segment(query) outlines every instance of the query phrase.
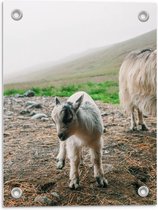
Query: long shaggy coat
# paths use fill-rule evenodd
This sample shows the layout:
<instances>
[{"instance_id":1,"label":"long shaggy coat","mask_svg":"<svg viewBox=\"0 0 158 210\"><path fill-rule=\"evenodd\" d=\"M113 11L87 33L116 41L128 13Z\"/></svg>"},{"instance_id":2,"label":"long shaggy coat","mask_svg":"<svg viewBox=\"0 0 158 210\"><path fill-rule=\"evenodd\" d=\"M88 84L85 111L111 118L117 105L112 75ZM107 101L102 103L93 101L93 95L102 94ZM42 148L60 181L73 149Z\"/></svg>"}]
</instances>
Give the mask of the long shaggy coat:
<instances>
[{"instance_id":1,"label":"long shaggy coat","mask_svg":"<svg viewBox=\"0 0 158 210\"><path fill-rule=\"evenodd\" d=\"M129 53L123 62L120 69L119 78L119 87L120 93L119 91L120 100L121 104L126 111L130 112L135 108L139 109L143 114L147 115L151 115L155 116L156 114L156 64L157 50L153 51L148 49L137 52L133 52Z\"/></svg>"}]
</instances>

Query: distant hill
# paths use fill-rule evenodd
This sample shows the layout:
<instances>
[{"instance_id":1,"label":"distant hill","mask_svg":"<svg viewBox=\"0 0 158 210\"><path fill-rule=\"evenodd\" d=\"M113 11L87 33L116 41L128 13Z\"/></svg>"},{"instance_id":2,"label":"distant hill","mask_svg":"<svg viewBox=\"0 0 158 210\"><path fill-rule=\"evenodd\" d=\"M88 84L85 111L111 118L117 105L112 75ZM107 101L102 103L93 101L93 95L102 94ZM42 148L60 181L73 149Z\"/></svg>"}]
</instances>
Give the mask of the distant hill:
<instances>
[{"instance_id":1,"label":"distant hill","mask_svg":"<svg viewBox=\"0 0 158 210\"><path fill-rule=\"evenodd\" d=\"M12 80L14 84L9 84L5 85L5 88L16 87L16 88L22 86L26 87L35 86L42 86L67 83L93 81L116 80L118 79L118 74L120 66L124 58L130 51L148 48L155 49L156 47L156 30L147 33L126 41L112 45L111 46L94 49L85 53L73 57L73 60L69 61L65 61L64 63L58 64L55 66L40 69L35 72L28 74L22 75L19 77ZM18 83L23 81L23 84Z\"/></svg>"}]
</instances>

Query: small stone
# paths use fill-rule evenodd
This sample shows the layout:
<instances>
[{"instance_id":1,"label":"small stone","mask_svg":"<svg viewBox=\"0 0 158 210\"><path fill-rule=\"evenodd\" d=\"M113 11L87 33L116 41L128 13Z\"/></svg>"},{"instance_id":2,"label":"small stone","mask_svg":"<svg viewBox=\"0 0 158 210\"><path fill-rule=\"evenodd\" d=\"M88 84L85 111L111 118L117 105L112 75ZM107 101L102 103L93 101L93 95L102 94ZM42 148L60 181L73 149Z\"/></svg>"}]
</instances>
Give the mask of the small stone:
<instances>
[{"instance_id":1,"label":"small stone","mask_svg":"<svg viewBox=\"0 0 158 210\"><path fill-rule=\"evenodd\" d=\"M28 106L28 110L30 108L39 108L37 109L42 108L42 105L40 103L36 103L38 104L35 104Z\"/></svg>"},{"instance_id":2,"label":"small stone","mask_svg":"<svg viewBox=\"0 0 158 210\"><path fill-rule=\"evenodd\" d=\"M37 157L39 156L38 151L35 151L34 156Z\"/></svg>"},{"instance_id":3,"label":"small stone","mask_svg":"<svg viewBox=\"0 0 158 210\"><path fill-rule=\"evenodd\" d=\"M30 118L33 119L40 119L44 117L44 118L48 118L46 117L48 116L42 113L39 113L34 115Z\"/></svg>"},{"instance_id":4,"label":"small stone","mask_svg":"<svg viewBox=\"0 0 158 210\"><path fill-rule=\"evenodd\" d=\"M22 127L25 129L32 127L28 124L24 124Z\"/></svg>"},{"instance_id":5,"label":"small stone","mask_svg":"<svg viewBox=\"0 0 158 210\"><path fill-rule=\"evenodd\" d=\"M21 113L19 114L23 115L30 114L30 111L28 110L23 110L19 112Z\"/></svg>"},{"instance_id":6,"label":"small stone","mask_svg":"<svg viewBox=\"0 0 158 210\"><path fill-rule=\"evenodd\" d=\"M14 113L10 111L8 111L7 114L9 116L13 115Z\"/></svg>"},{"instance_id":7,"label":"small stone","mask_svg":"<svg viewBox=\"0 0 158 210\"><path fill-rule=\"evenodd\" d=\"M102 153L107 154L111 152L108 150L104 150L104 152Z\"/></svg>"},{"instance_id":8,"label":"small stone","mask_svg":"<svg viewBox=\"0 0 158 210\"><path fill-rule=\"evenodd\" d=\"M57 198L60 199L60 195L56 192L51 192L51 196L52 195Z\"/></svg>"},{"instance_id":9,"label":"small stone","mask_svg":"<svg viewBox=\"0 0 158 210\"><path fill-rule=\"evenodd\" d=\"M2 118L7 119L12 119L12 116L3 115L5 116Z\"/></svg>"},{"instance_id":10,"label":"small stone","mask_svg":"<svg viewBox=\"0 0 158 210\"><path fill-rule=\"evenodd\" d=\"M107 112L103 112L102 111L101 116L108 116L108 113Z\"/></svg>"},{"instance_id":11,"label":"small stone","mask_svg":"<svg viewBox=\"0 0 158 210\"><path fill-rule=\"evenodd\" d=\"M18 94L17 94L14 96L17 98L21 98L25 96Z\"/></svg>"},{"instance_id":12,"label":"small stone","mask_svg":"<svg viewBox=\"0 0 158 210\"><path fill-rule=\"evenodd\" d=\"M25 106L29 108L27 109L32 108L42 108L42 105L39 103L32 101L28 101Z\"/></svg>"},{"instance_id":13,"label":"small stone","mask_svg":"<svg viewBox=\"0 0 158 210\"><path fill-rule=\"evenodd\" d=\"M17 119L26 120L27 118L23 116L19 116L18 118L17 116Z\"/></svg>"},{"instance_id":14,"label":"small stone","mask_svg":"<svg viewBox=\"0 0 158 210\"><path fill-rule=\"evenodd\" d=\"M79 197L77 197L77 202L80 202L81 200L81 198Z\"/></svg>"},{"instance_id":15,"label":"small stone","mask_svg":"<svg viewBox=\"0 0 158 210\"><path fill-rule=\"evenodd\" d=\"M30 113L30 116L33 116L37 114L37 112L33 111Z\"/></svg>"},{"instance_id":16,"label":"small stone","mask_svg":"<svg viewBox=\"0 0 158 210\"><path fill-rule=\"evenodd\" d=\"M35 202L39 202L43 204L50 205L52 205L52 201L46 196L42 196L38 195L34 200Z\"/></svg>"},{"instance_id":17,"label":"small stone","mask_svg":"<svg viewBox=\"0 0 158 210\"><path fill-rule=\"evenodd\" d=\"M31 101L27 101L25 105L26 107L32 105L36 103L37 102Z\"/></svg>"},{"instance_id":18,"label":"small stone","mask_svg":"<svg viewBox=\"0 0 158 210\"><path fill-rule=\"evenodd\" d=\"M90 188L94 188L93 184L90 184Z\"/></svg>"},{"instance_id":19,"label":"small stone","mask_svg":"<svg viewBox=\"0 0 158 210\"><path fill-rule=\"evenodd\" d=\"M35 92L31 90L26 91L23 95L23 96L27 97L31 97L35 96Z\"/></svg>"},{"instance_id":20,"label":"small stone","mask_svg":"<svg viewBox=\"0 0 158 210\"><path fill-rule=\"evenodd\" d=\"M6 132L2 135L4 135L4 137L10 136L10 133L6 133Z\"/></svg>"},{"instance_id":21,"label":"small stone","mask_svg":"<svg viewBox=\"0 0 158 210\"><path fill-rule=\"evenodd\" d=\"M44 122L49 120L49 118L43 117L40 119Z\"/></svg>"},{"instance_id":22,"label":"small stone","mask_svg":"<svg viewBox=\"0 0 158 210\"><path fill-rule=\"evenodd\" d=\"M27 101L25 105L25 106L29 106L33 104L37 104L36 103L35 101Z\"/></svg>"}]
</instances>

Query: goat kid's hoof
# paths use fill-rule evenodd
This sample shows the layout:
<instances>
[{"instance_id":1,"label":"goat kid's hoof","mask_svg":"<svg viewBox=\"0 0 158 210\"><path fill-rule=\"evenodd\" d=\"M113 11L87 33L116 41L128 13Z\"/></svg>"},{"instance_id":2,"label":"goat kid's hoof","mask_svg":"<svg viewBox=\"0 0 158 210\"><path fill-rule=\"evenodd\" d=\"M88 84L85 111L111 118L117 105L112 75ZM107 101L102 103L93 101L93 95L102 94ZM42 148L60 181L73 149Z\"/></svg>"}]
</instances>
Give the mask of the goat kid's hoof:
<instances>
[{"instance_id":1,"label":"goat kid's hoof","mask_svg":"<svg viewBox=\"0 0 158 210\"><path fill-rule=\"evenodd\" d=\"M71 180L69 186L70 189L75 189L79 188L80 184L79 186L79 179L74 179L76 180Z\"/></svg>"},{"instance_id":2,"label":"goat kid's hoof","mask_svg":"<svg viewBox=\"0 0 158 210\"><path fill-rule=\"evenodd\" d=\"M97 178L96 176L97 186L103 188L104 188L108 186L108 182L107 179L103 178L105 177L98 176Z\"/></svg>"},{"instance_id":3,"label":"goat kid's hoof","mask_svg":"<svg viewBox=\"0 0 158 210\"><path fill-rule=\"evenodd\" d=\"M58 160L57 163L57 169L62 169L65 165L65 160L61 159L62 160Z\"/></svg>"}]
</instances>

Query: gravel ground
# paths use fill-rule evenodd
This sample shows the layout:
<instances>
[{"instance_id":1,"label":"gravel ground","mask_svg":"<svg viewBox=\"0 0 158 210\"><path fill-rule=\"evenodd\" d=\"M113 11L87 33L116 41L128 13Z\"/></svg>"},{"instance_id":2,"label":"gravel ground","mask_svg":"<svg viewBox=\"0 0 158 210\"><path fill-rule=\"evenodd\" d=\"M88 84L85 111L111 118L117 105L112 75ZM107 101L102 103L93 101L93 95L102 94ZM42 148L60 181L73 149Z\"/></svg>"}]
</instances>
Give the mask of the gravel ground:
<instances>
[{"instance_id":1,"label":"gravel ground","mask_svg":"<svg viewBox=\"0 0 158 210\"><path fill-rule=\"evenodd\" d=\"M69 180L69 163L66 159L66 167L62 170L57 170L55 158L57 154L59 143L57 139L56 129L51 119L51 111L53 108L53 98L49 97L34 97L28 98L4 97L4 140L3 147L4 179L4 206L8 207L15 206L57 206L102 205L143 205L147 204L149 205L156 204L156 118L150 117L145 119L150 131L143 131L128 132L130 118L125 116L118 105L105 104L101 102L96 102L101 110L106 130L103 137L104 141L103 154L102 158L105 175L110 185L106 188L98 188L93 177L93 171L88 150L86 147L83 151L84 163L80 168L80 181L81 187L77 190L71 190L68 188ZM138 188L143 185L149 186L149 195L144 198L140 197L137 192ZM18 199L12 198L10 190L15 187L20 187L23 192L22 197ZM47 115L40 119L31 119L35 113L41 113ZM41 104L33 107L29 105L30 100Z\"/></svg>"}]
</instances>

